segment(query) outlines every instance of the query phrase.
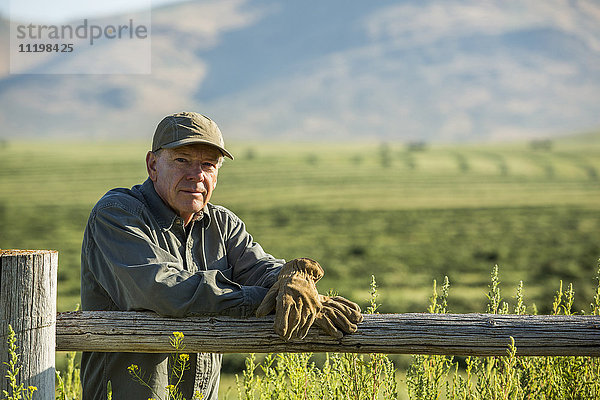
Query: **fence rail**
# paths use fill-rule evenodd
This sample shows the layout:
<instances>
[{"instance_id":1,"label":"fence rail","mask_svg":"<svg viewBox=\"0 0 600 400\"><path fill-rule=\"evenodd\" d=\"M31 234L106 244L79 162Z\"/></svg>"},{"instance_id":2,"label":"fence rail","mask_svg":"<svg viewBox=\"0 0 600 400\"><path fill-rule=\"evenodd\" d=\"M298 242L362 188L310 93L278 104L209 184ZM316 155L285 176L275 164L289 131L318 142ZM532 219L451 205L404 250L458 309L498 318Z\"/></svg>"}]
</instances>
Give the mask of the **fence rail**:
<instances>
[{"instance_id":1,"label":"fence rail","mask_svg":"<svg viewBox=\"0 0 600 400\"><path fill-rule=\"evenodd\" d=\"M16 333L23 367L19 378L25 386L37 386L36 399L54 400L55 351L76 351L169 352L173 350L170 346L169 338L175 330L184 333L187 352L256 353L287 352L354 352L359 353L471 355L480 356L505 355L512 336L517 348L517 356L600 356L600 316L531 316L476 314L386 314L366 315L357 332L337 340L326 335L317 328L311 328L307 337L299 341L284 342L274 333L272 317L261 318L201 317L173 318L159 316L150 312L103 312L95 311L56 313L56 294L58 255L55 251L0 250L0 319L2 335L0 361L7 361L7 328L10 323ZM0 376L6 376L6 366L3 362L0 366ZM7 380L1 380L0 389L7 389Z\"/></svg>"},{"instance_id":2,"label":"fence rail","mask_svg":"<svg viewBox=\"0 0 600 400\"><path fill-rule=\"evenodd\" d=\"M342 352L365 353L473 355L479 356L506 355L510 339L514 338L518 355L527 356L581 355L600 356L600 316L532 316L477 314L385 314L366 315L357 332L337 340L326 335L317 327L312 328L305 339L287 342L282 340L273 332L273 318L190 317L184 318L162 317L150 312L104 312L90 311L61 313L57 316L56 344L59 351L84 351L167 352L172 351L168 338L174 330L184 333L187 352L251 353L294 352Z\"/></svg>"}]
</instances>

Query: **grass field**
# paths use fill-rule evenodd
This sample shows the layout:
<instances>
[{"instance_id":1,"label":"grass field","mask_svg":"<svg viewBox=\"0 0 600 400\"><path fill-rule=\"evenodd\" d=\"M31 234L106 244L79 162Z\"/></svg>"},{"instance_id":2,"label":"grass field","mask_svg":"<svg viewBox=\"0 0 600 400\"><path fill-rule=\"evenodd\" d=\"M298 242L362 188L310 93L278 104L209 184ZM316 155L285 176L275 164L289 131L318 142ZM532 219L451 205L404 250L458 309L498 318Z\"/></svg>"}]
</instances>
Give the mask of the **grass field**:
<instances>
[{"instance_id":1,"label":"grass field","mask_svg":"<svg viewBox=\"0 0 600 400\"><path fill-rule=\"evenodd\" d=\"M320 261L327 274L318 284L322 292L333 289L366 307L371 276L375 275L379 285L383 312L424 312L434 279L441 282L446 275L451 281L450 312L481 312L484 308L490 271L495 264L499 264L503 294L514 293L519 280L524 280L526 304L535 304L540 313L548 312L560 281L575 284L575 310L589 311L600 254L600 133L554 142L551 150L534 150L527 144L431 146L412 152L403 144L360 143L343 145L323 144L230 144L237 160L224 162L212 202L226 206L242 217L256 240L275 256L289 259L308 255ZM79 301L79 263L81 238L90 209L105 192L114 187L128 187L144 181L147 143L79 143L11 142L0 145L0 248L59 249L58 311L73 310ZM225 371L239 371L244 358L240 354L225 357Z\"/></svg>"},{"instance_id":2,"label":"grass field","mask_svg":"<svg viewBox=\"0 0 600 400\"><path fill-rule=\"evenodd\" d=\"M376 275L381 287L385 312L424 311L432 280L449 276L454 291L452 309L457 312L479 311L485 300L485 287L492 266L499 263L504 285L510 289L523 279L528 299L542 311L547 308L560 280L574 283L584 299L588 299L600 249L600 135L553 142L552 150L534 150L527 144L431 146L419 151L410 151L402 144L235 144L230 146L237 159L223 166L213 202L227 206L243 218L255 239L274 255L288 259L301 256L312 256L323 264L327 274L320 284L321 290L334 289L360 303L366 302L371 273ZM129 187L144 180L146 143L43 143L9 142L0 147L0 248L42 248L59 250L59 310L73 310L78 300L80 242L88 213L97 199L111 187ZM581 301L575 304L584 310L588 305Z\"/></svg>"}]
</instances>

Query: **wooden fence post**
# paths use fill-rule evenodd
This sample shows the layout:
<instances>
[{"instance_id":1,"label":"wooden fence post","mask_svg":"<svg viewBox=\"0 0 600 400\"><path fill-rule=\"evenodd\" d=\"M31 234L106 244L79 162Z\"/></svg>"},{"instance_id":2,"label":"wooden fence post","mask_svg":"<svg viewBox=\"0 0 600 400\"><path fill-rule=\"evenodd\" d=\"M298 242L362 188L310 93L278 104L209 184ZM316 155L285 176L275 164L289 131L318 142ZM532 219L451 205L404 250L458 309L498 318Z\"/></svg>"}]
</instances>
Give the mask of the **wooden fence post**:
<instances>
[{"instance_id":1,"label":"wooden fence post","mask_svg":"<svg viewBox=\"0 0 600 400\"><path fill-rule=\"evenodd\" d=\"M58 252L46 250L0 250L0 316L2 339L0 361L0 373L1 377L0 392L8 389L8 381L5 377L8 367L3 363L8 361L8 348L7 343L8 327L9 323L16 334L19 362L22 367L18 375L18 382L23 383L25 387L34 386L38 389L33 398L39 400L55 400L55 356L56 310Z\"/></svg>"}]
</instances>

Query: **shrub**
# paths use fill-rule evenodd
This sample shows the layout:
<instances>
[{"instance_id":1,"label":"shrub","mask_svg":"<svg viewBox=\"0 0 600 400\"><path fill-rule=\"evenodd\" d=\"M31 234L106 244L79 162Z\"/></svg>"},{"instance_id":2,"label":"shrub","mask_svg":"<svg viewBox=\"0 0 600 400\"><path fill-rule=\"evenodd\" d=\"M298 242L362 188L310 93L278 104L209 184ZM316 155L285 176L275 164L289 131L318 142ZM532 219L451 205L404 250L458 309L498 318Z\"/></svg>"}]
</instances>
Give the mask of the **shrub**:
<instances>
[{"instance_id":1,"label":"shrub","mask_svg":"<svg viewBox=\"0 0 600 400\"><path fill-rule=\"evenodd\" d=\"M406 373L406 391L409 399L467 399L471 400L524 399L595 399L600 397L600 361L591 357L517 357L517 349L513 338L504 357L467 357L463 360L457 357L438 355L415 355ZM385 354L372 354L367 357L355 354L326 354L325 362L320 368L311 359L312 353L298 354L270 354L259 364L253 354L248 357L242 379L238 379L238 394L240 399L250 400L258 399L398 399L395 366ZM491 275L486 312L494 314L510 314L510 306L501 296L498 267L494 266ZM564 291L561 281L552 305L552 314L572 315L575 292L570 284ZM434 279L433 290L428 309L428 313L447 313L450 281L445 277L439 294ZM524 299L522 282L517 286L513 314L524 315L527 309ZM591 315L600 315L600 268L597 277L598 284L591 306ZM376 303L377 287L372 277L371 304L367 312L375 313L380 304ZM537 310L532 307L533 315Z\"/></svg>"},{"instance_id":2,"label":"shrub","mask_svg":"<svg viewBox=\"0 0 600 400\"><path fill-rule=\"evenodd\" d=\"M389 399L397 398L396 370L391 360L385 354L371 354L365 356L352 353L332 354L327 353L322 366L318 367L312 359L313 353L282 353L280 354L268 354L262 362L257 364L255 355L251 354L246 360L246 366L241 379L236 375L239 398L244 400L261 399L376 399L382 396ZM378 296L375 278L372 276L371 289L371 298L367 313L376 313L379 306L376 302Z\"/></svg>"},{"instance_id":3,"label":"shrub","mask_svg":"<svg viewBox=\"0 0 600 400\"><path fill-rule=\"evenodd\" d=\"M458 357L434 355L415 355L406 372L406 389L409 399L467 399L471 400L508 399L600 399L600 360L592 357L518 357L515 343L512 339L504 357ZM247 400L260 399L398 399L396 367L386 354L326 354L323 362L317 365L311 353L268 354L260 363L252 353L245 361L246 365L241 378L236 376L239 398ZM7 375L9 390L4 392L3 400L32 400L36 388L18 384L19 367L15 333L9 325ZM69 353L65 378L57 371L57 400L74 400L80 397L79 369L75 364L75 353ZM188 367L183 342L183 334L174 331L171 341L174 351L173 385L166 388L165 398L182 399L176 390L183 371ZM486 312L494 314L509 314L512 308L501 296L498 266L492 269ZM575 291L570 283L565 290L561 281L553 301L551 310L553 315L572 315L578 313L573 310ZM449 281L446 276L439 292L435 280L427 312L432 313L448 313ZM526 314L528 308L524 300L524 291L522 282L517 286L512 313L519 315ZM600 268L599 264L596 287L590 307L590 315L600 316ZM379 308L376 281L372 276L370 303L366 313L376 313ZM141 371L133 365L129 370L135 381L145 385ZM534 305L531 313L537 313Z\"/></svg>"},{"instance_id":4,"label":"shrub","mask_svg":"<svg viewBox=\"0 0 600 400\"><path fill-rule=\"evenodd\" d=\"M9 361L4 363L7 367L6 377L8 381L8 391L3 389L3 400L32 400L33 394L38 389L34 386L29 386L25 388L23 383L18 383L18 375L22 367L19 364L19 354L17 353L16 336L12 327L9 323L7 339Z\"/></svg>"}]
</instances>

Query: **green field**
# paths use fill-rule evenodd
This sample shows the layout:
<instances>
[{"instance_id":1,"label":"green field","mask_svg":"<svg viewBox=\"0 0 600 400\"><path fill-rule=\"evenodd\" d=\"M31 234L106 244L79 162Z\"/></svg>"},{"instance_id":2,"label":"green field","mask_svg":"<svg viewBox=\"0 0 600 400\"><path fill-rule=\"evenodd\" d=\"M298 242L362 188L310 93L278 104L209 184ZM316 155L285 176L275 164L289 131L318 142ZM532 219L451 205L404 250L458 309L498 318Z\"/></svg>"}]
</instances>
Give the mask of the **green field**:
<instances>
[{"instance_id":1,"label":"green field","mask_svg":"<svg viewBox=\"0 0 600 400\"><path fill-rule=\"evenodd\" d=\"M587 310L600 251L600 134L554 141L551 150L533 150L528 144L429 146L413 152L401 144L358 143L345 145L321 144L231 144L236 160L223 165L213 202L229 207L241 217L257 241L278 258L309 256L320 261L327 273L318 286L324 291L332 288L362 304L366 304L370 276L374 273L380 285L384 312L424 311L433 281L449 276L452 286L450 310L457 312L477 312L484 304L489 273L494 264L499 264L505 293L512 293L519 280L524 280L526 299L541 311L547 310L560 281L573 282L577 291L576 308ZM129 187L144 180L146 143L79 143L9 142L0 147L0 248L58 249L59 253L59 311L72 310L78 302L80 242L89 211L97 199L111 187Z\"/></svg>"},{"instance_id":2,"label":"green field","mask_svg":"<svg viewBox=\"0 0 600 400\"><path fill-rule=\"evenodd\" d=\"M509 304L520 279L524 282L526 303L546 314L561 280L574 284L576 295L574 309L589 312L600 252L600 133L569 139L555 141L551 150L533 150L528 144L429 146L419 151L411 151L403 144L356 143L341 146L330 144L231 144L236 161L225 161L212 202L227 206L245 221L248 229L266 250L280 258L311 257L320 261L326 272L318 287L323 292L332 289L366 307L372 273L380 286L381 313L425 312L434 279L440 282L448 275L451 283L449 312L482 312L485 308L490 272L495 263L500 267L502 293ZM129 187L145 180L146 143L79 143L11 142L0 145L0 248L59 249L58 311L73 310L79 301L79 263L81 238L90 209L105 192L114 187ZM228 373L242 371L243 355L227 355L223 369ZM223 391L233 385L231 375L224 375Z\"/></svg>"}]
</instances>

